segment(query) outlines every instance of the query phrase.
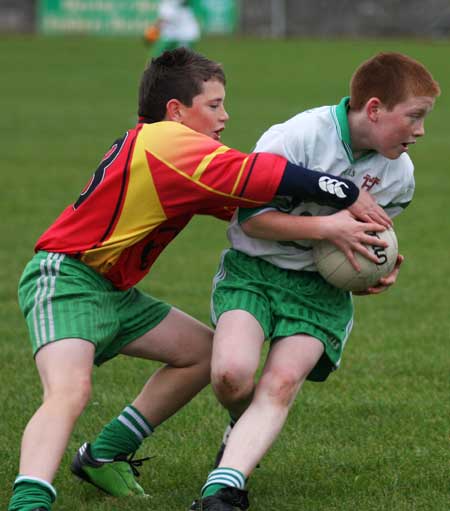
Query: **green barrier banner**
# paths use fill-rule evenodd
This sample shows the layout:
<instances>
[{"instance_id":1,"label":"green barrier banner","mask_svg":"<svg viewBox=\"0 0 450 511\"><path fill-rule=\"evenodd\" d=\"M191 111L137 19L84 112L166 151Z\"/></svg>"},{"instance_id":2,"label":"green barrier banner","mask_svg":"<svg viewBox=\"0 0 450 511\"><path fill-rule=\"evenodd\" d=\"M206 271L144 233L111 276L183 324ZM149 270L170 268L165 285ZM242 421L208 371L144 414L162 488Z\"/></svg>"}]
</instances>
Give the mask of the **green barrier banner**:
<instances>
[{"instance_id":1,"label":"green barrier banner","mask_svg":"<svg viewBox=\"0 0 450 511\"><path fill-rule=\"evenodd\" d=\"M191 2L202 26L202 28L205 33L216 34L225 34L234 32L237 26L238 14L238 9L236 4L236 0L192 0Z\"/></svg>"},{"instance_id":2,"label":"green barrier banner","mask_svg":"<svg viewBox=\"0 0 450 511\"><path fill-rule=\"evenodd\" d=\"M146 27L156 19L159 0L39 0L38 9L38 25L40 33L49 34L59 34L72 33L110 35L142 35ZM220 34L233 32L237 23L237 13L236 0L190 0L201 24L203 33L213 33Z\"/></svg>"},{"instance_id":3,"label":"green barrier banner","mask_svg":"<svg viewBox=\"0 0 450 511\"><path fill-rule=\"evenodd\" d=\"M145 29L156 17L158 0L40 0L38 12L39 31L46 34L80 33L85 34L122 35L141 35Z\"/></svg>"}]
</instances>

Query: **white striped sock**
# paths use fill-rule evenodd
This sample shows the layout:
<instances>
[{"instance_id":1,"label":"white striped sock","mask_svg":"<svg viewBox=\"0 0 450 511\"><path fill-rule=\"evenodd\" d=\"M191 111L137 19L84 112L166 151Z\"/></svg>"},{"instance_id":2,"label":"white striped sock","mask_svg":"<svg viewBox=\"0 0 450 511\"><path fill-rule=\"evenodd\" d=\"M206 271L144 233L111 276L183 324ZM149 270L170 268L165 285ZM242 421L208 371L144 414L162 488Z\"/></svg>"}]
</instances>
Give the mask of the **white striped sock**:
<instances>
[{"instance_id":1,"label":"white striped sock","mask_svg":"<svg viewBox=\"0 0 450 511\"><path fill-rule=\"evenodd\" d=\"M225 468L221 467L214 470L210 473L206 482L202 489L203 493L207 487L216 484L220 484L231 487L237 488L243 490L245 486L245 477L240 471L230 468Z\"/></svg>"}]
</instances>

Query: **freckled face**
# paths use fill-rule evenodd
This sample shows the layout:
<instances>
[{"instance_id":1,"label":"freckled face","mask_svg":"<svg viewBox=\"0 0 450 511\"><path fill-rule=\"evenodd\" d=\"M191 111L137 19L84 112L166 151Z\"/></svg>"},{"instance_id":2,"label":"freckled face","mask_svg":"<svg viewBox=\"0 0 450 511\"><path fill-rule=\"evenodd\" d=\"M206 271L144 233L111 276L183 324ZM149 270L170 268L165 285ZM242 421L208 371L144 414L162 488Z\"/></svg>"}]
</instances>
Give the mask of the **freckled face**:
<instances>
[{"instance_id":1,"label":"freckled face","mask_svg":"<svg viewBox=\"0 0 450 511\"><path fill-rule=\"evenodd\" d=\"M203 91L198 95L193 98L192 106L188 107L183 104L181 110L182 117L181 122L188 127L196 131L206 135L216 140L220 140L220 134L224 129L229 116L224 107L225 91L223 84L215 79L204 82Z\"/></svg>"},{"instance_id":2,"label":"freckled face","mask_svg":"<svg viewBox=\"0 0 450 511\"><path fill-rule=\"evenodd\" d=\"M397 159L402 153L407 152L410 144L415 144L417 139L425 134L424 125L425 116L433 109L435 98L424 96L412 96L401 103L397 104L392 110L388 110L384 107L380 107L378 120L374 130L374 149L389 159Z\"/></svg>"}]
</instances>

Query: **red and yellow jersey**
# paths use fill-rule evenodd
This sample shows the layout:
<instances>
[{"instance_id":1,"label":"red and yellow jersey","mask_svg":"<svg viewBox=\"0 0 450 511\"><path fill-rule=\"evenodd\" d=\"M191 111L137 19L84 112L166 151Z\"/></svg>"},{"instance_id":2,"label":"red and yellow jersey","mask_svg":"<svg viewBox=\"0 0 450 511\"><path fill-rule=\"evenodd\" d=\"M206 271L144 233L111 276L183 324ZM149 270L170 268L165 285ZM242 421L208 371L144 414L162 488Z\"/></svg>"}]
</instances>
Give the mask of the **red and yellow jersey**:
<instances>
[{"instance_id":1,"label":"red and yellow jersey","mask_svg":"<svg viewBox=\"0 0 450 511\"><path fill-rule=\"evenodd\" d=\"M269 202L276 192L286 165L286 160L279 156L263 153L248 155L232 149L211 138L194 131L178 123L169 121L150 124L139 124L114 143L105 155L90 181L76 202L66 208L55 222L38 240L35 249L63 253L76 257L111 281L118 289L127 289L142 279L162 251L186 225L195 214L209 214L228 220L236 206L250 207Z\"/></svg>"}]
</instances>

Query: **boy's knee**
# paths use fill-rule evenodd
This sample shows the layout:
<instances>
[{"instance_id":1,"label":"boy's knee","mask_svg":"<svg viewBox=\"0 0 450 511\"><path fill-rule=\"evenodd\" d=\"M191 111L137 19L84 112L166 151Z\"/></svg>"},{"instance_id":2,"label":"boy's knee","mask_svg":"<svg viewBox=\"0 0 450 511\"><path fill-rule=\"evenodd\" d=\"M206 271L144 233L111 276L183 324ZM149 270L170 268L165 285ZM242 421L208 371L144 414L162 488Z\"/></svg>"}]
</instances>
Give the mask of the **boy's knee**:
<instances>
[{"instance_id":1,"label":"boy's knee","mask_svg":"<svg viewBox=\"0 0 450 511\"><path fill-rule=\"evenodd\" d=\"M76 416L80 415L83 410L89 402L91 396L92 386L90 378L86 377L83 377L76 379L69 384L55 385L44 393L44 401L51 401L58 402L61 410L66 409L68 413L70 413Z\"/></svg>"},{"instance_id":2,"label":"boy's knee","mask_svg":"<svg viewBox=\"0 0 450 511\"><path fill-rule=\"evenodd\" d=\"M254 375L252 371L245 367L239 364L235 364L225 367L217 368L213 368L211 379L213 388L217 396L223 401L230 402L239 401L245 399L253 392L254 384Z\"/></svg>"},{"instance_id":3,"label":"boy's knee","mask_svg":"<svg viewBox=\"0 0 450 511\"><path fill-rule=\"evenodd\" d=\"M300 384L304 378L295 373L295 372L288 369L276 369L267 373L262 377L258 387L259 387L258 392L263 394L272 401L281 406L289 406L296 395Z\"/></svg>"}]
</instances>

